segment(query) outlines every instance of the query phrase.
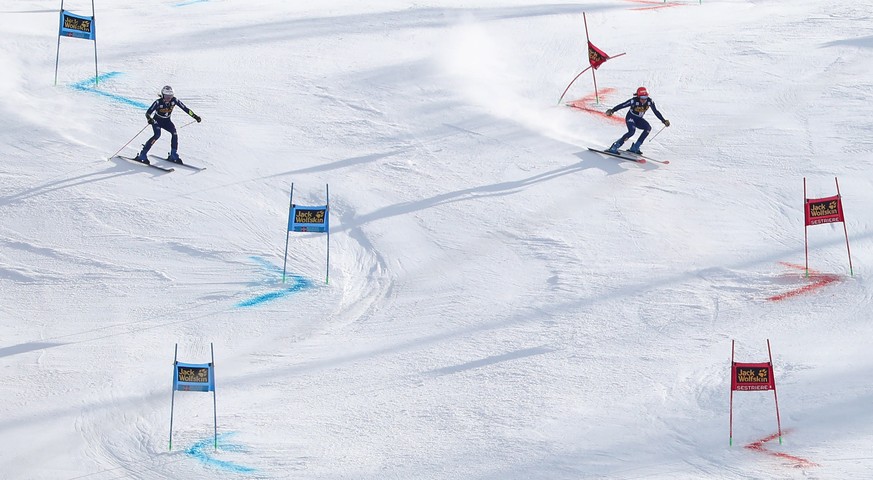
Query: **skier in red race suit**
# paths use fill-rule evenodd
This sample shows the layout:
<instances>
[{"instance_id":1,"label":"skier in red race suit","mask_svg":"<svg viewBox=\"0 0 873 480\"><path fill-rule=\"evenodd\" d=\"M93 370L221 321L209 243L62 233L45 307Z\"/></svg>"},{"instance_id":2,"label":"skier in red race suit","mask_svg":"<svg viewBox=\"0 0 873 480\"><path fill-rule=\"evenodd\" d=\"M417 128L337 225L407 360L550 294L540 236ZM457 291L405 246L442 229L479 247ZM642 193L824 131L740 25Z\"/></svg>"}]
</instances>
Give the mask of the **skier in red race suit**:
<instances>
[{"instance_id":1,"label":"skier in red race suit","mask_svg":"<svg viewBox=\"0 0 873 480\"><path fill-rule=\"evenodd\" d=\"M612 116L615 112L624 108L631 107L626 115L626 125L629 130L608 149L609 153L618 154L618 150L627 140L633 136L638 127L644 131L628 151L642 156L640 148L643 142L651 131L651 125L642 117L650 107L658 119L662 121L665 126L670 126L669 120L665 120L656 107L654 102L649 96L645 87L639 87L634 97L604 112L608 116Z\"/></svg>"}]
</instances>

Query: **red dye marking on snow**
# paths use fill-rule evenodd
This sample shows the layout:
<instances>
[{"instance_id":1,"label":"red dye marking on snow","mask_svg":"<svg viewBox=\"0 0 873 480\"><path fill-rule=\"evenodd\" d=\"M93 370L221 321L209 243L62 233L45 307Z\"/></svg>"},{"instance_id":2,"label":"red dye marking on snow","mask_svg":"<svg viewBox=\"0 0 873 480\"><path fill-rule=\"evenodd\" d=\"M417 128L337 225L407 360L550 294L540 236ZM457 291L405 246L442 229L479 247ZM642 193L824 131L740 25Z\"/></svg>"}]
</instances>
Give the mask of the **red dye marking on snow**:
<instances>
[{"instance_id":1,"label":"red dye marking on snow","mask_svg":"<svg viewBox=\"0 0 873 480\"><path fill-rule=\"evenodd\" d=\"M568 103L567 106L598 115L615 123L625 124L624 116L622 115L618 117L614 116L606 116L604 112L605 111L590 105L591 103L596 102L597 95L591 94ZM615 88L607 88L600 91L600 96L614 92Z\"/></svg>"},{"instance_id":2,"label":"red dye marking on snow","mask_svg":"<svg viewBox=\"0 0 873 480\"><path fill-rule=\"evenodd\" d=\"M779 433L776 433L757 441L751 443L743 447L752 450L792 462L796 468L802 468L815 467L819 465L806 459L781 452L774 452L767 449L764 444L779 437ZM791 430L784 430L783 436L788 434Z\"/></svg>"},{"instance_id":3,"label":"red dye marking on snow","mask_svg":"<svg viewBox=\"0 0 873 480\"><path fill-rule=\"evenodd\" d=\"M661 5L649 7L645 7L633 8L630 10L638 11L647 10L651 10L678 6L681 4L661 4Z\"/></svg>"},{"instance_id":4,"label":"red dye marking on snow","mask_svg":"<svg viewBox=\"0 0 873 480\"><path fill-rule=\"evenodd\" d=\"M657 2L645 0L626 0L635 3L652 5L654 6L634 8L630 10L649 10L679 6L684 5L677 3L669 3Z\"/></svg>"},{"instance_id":5,"label":"red dye marking on snow","mask_svg":"<svg viewBox=\"0 0 873 480\"><path fill-rule=\"evenodd\" d=\"M837 275L831 274L822 274L810 268L809 273L810 278L813 282L802 287L777 295L772 296L767 298L768 301L778 301L815 291L837 281L841 278ZM801 270L805 270L804 266L783 262L779 263L790 268Z\"/></svg>"},{"instance_id":6,"label":"red dye marking on snow","mask_svg":"<svg viewBox=\"0 0 873 480\"><path fill-rule=\"evenodd\" d=\"M805 266L788 262L777 262L781 265L791 268L799 270L805 270ZM811 269L809 270L811 274L818 274L820 273L812 269Z\"/></svg>"},{"instance_id":7,"label":"red dye marking on snow","mask_svg":"<svg viewBox=\"0 0 873 480\"><path fill-rule=\"evenodd\" d=\"M806 285L797 289L767 298L770 301L779 301L796 296L812 292L830 284L838 280L837 276L831 276L829 275L814 282L814 283Z\"/></svg>"}]
</instances>

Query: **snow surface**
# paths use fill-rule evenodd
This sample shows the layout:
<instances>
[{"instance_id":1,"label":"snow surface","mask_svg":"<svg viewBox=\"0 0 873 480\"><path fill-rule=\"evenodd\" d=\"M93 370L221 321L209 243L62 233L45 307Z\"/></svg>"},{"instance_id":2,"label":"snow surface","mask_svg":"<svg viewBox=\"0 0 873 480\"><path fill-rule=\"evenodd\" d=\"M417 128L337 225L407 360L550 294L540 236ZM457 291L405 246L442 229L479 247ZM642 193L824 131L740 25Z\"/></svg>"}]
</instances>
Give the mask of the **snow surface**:
<instances>
[{"instance_id":1,"label":"snow surface","mask_svg":"<svg viewBox=\"0 0 873 480\"><path fill-rule=\"evenodd\" d=\"M92 42L61 38L58 86L53 85L58 23L57 1L5 0L0 9L0 358L0 479L122 479L241 478L335 479L873 479L873 283L870 279L873 134L869 113L873 78L873 0L572 1L140 0L96 3L100 84L95 86ZM182 158L207 170L161 172L109 157L145 126L144 110L165 83L204 120L199 125L177 110ZM623 123L598 113L624 100L644 84L671 125L642 149L670 165L639 165L591 153L624 133ZM733 339L738 361L765 362L771 340L783 436L779 445L772 393L737 393L734 397L733 447L729 445L729 366ZM177 343L180 362L208 362L215 349L219 449L214 449L211 394L176 392L173 449L168 451L173 350ZM325 284L325 235L291 234L286 284L280 283L291 182L298 205L323 205L329 183L331 216L329 284ZM843 223L809 228L811 277L804 277L803 177L813 198L843 193L853 266L849 269ZM588 72L567 93L583 110L556 104L562 90L586 64L584 11L593 43L615 57L598 70L599 105ZM65 9L88 15L90 1L67 0ZM143 131L122 153L131 155L149 136ZM165 133L151 153L164 156L170 139Z\"/></svg>"}]
</instances>

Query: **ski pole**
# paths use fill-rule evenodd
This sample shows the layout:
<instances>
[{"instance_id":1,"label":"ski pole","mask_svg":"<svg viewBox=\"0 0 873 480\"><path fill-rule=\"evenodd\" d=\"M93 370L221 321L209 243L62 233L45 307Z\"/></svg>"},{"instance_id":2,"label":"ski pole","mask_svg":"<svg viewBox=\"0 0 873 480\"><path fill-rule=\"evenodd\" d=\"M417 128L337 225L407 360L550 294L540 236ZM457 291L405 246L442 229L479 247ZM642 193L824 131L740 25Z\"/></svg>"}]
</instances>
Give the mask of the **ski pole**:
<instances>
[{"instance_id":1,"label":"ski pole","mask_svg":"<svg viewBox=\"0 0 873 480\"><path fill-rule=\"evenodd\" d=\"M123 146L119 149L116 153L109 157L109 159L113 158L116 156L138 136L149 126L151 125L147 124L140 130L140 131Z\"/></svg>"},{"instance_id":2,"label":"ski pole","mask_svg":"<svg viewBox=\"0 0 873 480\"><path fill-rule=\"evenodd\" d=\"M666 127L666 125L665 125L654 135L649 139L649 143L650 142L660 134Z\"/></svg>"},{"instance_id":3,"label":"ski pole","mask_svg":"<svg viewBox=\"0 0 873 480\"><path fill-rule=\"evenodd\" d=\"M177 129L181 129L191 125L195 123L197 123L196 120L183 125Z\"/></svg>"}]
</instances>

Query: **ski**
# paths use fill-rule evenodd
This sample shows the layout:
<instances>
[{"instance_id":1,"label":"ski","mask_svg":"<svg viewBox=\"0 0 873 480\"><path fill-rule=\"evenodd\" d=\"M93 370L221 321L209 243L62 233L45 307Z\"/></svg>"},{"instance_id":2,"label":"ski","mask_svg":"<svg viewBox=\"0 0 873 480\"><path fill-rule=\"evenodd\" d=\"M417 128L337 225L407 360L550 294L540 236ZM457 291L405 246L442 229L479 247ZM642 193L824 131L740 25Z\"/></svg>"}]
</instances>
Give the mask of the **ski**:
<instances>
[{"instance_id":1,"label":"ski","mask_svg":"<svg viewBox=\"0 0 873 480\"><path fill-rule=\"evenodd\" d=\"M206 169L206 167L199 167L194 165L190 165L185 163L179 163L173 162L165 158L154 156L149 156L150 160L153 161L157 160L170 163L176 166L187 168L196 171L201 171Z\"/></svg>"},{"instance_id":2,"label":"ski","mask_svg":"<svg viewBox=\"0 0 873 480\"><path fill-rule=\"evenodd\" d=\"M657 160L647 156L636 154L632 152L628 151L620 151L623 153L647 160L653 162L663 164L670 164L670 160Z\"/></svg>"},{"instance_id":3,"label":"ski","mask_svg":"<svg viewBox=\"0 0 873 480\"><path fill-rule=\"evenodd\" d=\"M142 166L154 168L166 172L172 172L175 170L172 168L166 168L158 165L152 164L147 164L130 157L119 156L116 158L120 158L132 163L134 163Z\"/></svg>"},{"instance_id":4,"label":"ski","mask_svg":"<svg viewBox=\"0 0 873 480\"><path fill-rule=\"evenodd\" d=\"M589 150L618 158L628 161L636 162L637 163L642 164L646 163L646 159L638 156L634 157L623 155L624 151L617 154L605 150L601 150L589 147Z\"/></svg>"},{"instance_id":5,"label":"ski","mask_svg":"<svg viewBox=\"0 0 873 480\"><path fill-rule=\"evenodd\" d=\"M647 156L636 154L632 152L625 150L620 150L620 154L614 154L605 150L601 150L590 148L588 149L594 151L601 153L614 156L625 159L636 161L639 163L645 163L645 161L649 161L665 165L670 164L670 160L658 160Z\"/></svg>"}]
</instances>

